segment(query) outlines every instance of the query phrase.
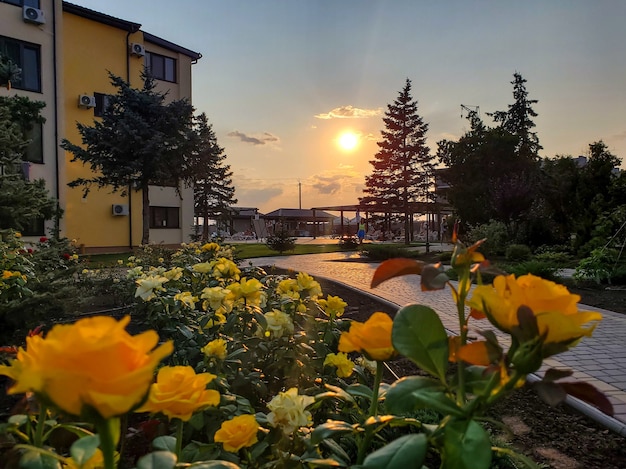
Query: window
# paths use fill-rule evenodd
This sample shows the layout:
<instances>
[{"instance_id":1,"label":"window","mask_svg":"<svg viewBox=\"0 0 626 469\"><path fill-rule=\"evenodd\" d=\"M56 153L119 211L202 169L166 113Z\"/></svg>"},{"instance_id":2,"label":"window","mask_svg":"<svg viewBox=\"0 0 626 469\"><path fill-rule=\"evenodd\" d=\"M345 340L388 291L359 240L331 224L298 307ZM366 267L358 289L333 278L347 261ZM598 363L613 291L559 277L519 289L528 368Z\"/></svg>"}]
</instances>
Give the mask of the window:
<instances>
[{"instance_id":1,"label":"window","mask_svg":"<svg viewBox=\"0 0 626 469\"><path fill-rule=\"evenodd\" d=\"M12 81L12 86L17 89L40 92L41 90L40 50L38 45L28 43L0 36L0 54L6 57L16 64L21 70L21 76L16 80Z\"/></svg>"},{"instance_id":2,"label":"window","mask_svg":"<svg viewBox=\"0 0 626 469\"><path fill-rule=\"evenodd\" d=\"M24 236L41 236L45 235L45 220L42 218L35 218L26 225L20 233Z\"/></svg>"},{"instance_id":3,"label":"window","mask_svg":"<svg viewBox=\"0 0 626 469\"><path fill-rule=\"evenodd\" d=\"M179 217L179 207L166 207L150 206L150 228L180 228Z\"/></svg>"},{"instance_id":4,"label":"window","mask_svg":"<svg viewBox=\"0 0 626 469\"><path fill-rule=\"evenodd\" d=\"M110 95L105 94L101 93L94 93L96 105L94 109L94 117L102 117L105 111L109 105L109 101Z\"/></svg>"},{"instance_id":5,"label":"window","mask_svg":"<svg viewBox=\"0 0 626 469\"><path fill-rule=\"evenodd\" d=\"M33 7L39 9L40 7L40 1L38 0L0 0L0 3L6 3L18 6L26 6Z\"/></svg>"},{"instance_id":6,"label":"window","mask_svg":"<svg viewBox=\"0 0 626 469\"><path fill-rule=\"evenodd\" d=\"M26 161L36 163L43 163L43 148L42 139L43 123L35 123L31 129L25 135L30 142L24 151L23 160Z\"/></svg>"},{"instance_id":7,"label":"window","mask_svg":"<svg viewBox=\"0 0 626 469\"><path fill-rule=\"evenodd\" d=\"M145 57L145 64L148 71L154 78L165 81L176 82L176 59L153 53L146 52Z\"/></svg>"}]
</instances>

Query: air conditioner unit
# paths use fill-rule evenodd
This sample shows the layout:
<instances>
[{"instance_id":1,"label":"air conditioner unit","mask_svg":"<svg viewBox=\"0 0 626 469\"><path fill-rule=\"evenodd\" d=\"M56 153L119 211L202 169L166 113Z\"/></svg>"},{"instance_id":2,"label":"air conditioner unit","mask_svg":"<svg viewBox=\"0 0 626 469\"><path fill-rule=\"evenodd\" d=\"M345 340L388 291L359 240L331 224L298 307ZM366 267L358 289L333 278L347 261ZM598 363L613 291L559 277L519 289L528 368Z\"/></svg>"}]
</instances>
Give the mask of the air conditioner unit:
<instances>
[{"instance_id":1,"label":"air conditioner unit","mask_svg":"<svg viewBox=\"0 0 626 469\"><path fill-rule=\"evenodd\" d=\"M145 48L142 44L136 43L131 43L130 46L130 51L129 49L130 54L135 56L142 57L145 55Z\"/></svg>"},{"instance_id":2,"label":"air conditioner unit","mask_svg":"<svg viewBox=\"0 0 626 469\"><path fill-rule=\"evenodd\" d=\"M27 6L23 6L23 21L28 22L35 24L44 24L45 22L44 12L41 10L33 7Z\"/></svg>"},{"instance_id":3,"label":"air conditioner unit","mask_svg":"<svg viewBox=\"0 0 626 469\"><path fill-rule=\"evenodd\" d=\"M94 96L88 95L79 95L78 104L79 107L84 108L95 108L96 106L96 100Z\"/></svg>"},{"instance_id":4,"label":"air conditioner unit","mask_svg":"<svg viewBox=\"0 0 626 469\"><path fill-rule=\"evenodd\" d=\"M112 215L117 216L125 216L129 215L129 206L126 204L113 204L112 207Z\"/></svg>"}]
</instances>

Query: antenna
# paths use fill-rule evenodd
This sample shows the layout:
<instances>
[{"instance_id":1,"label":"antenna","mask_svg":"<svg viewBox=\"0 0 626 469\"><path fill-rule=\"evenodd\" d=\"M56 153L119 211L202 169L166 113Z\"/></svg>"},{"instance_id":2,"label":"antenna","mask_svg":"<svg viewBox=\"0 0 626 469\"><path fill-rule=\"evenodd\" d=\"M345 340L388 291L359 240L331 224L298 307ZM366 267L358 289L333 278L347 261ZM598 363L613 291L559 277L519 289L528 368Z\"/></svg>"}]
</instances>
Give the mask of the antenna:
<instances>
[{"instance_id":1,"label":"antenna","mask_svg":"<svg viewBox=\"0 0 626 469\"><path fill-rule=\"evenodd\" d=\"M480 108L479 106L471 105L467 105L461 104L461 118L464 118L463 111L466 111L468 115L473 112L480 116Z\"/></svg>"}]
</instances>

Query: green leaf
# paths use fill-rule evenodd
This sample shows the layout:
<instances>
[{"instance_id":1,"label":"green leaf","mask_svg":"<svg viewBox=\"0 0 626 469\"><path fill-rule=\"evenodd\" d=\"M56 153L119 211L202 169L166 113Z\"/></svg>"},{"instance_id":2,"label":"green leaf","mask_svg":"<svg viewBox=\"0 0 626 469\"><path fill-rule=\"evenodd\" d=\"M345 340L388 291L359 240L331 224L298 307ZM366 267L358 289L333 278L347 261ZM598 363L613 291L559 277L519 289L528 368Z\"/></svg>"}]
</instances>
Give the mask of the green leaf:
<instances>
[{"instance_id":1,"label":"green leaf","mask_svg":"<svg viewBox=\"0 0 626 469\"><path fill-rule=\"evenodd\" d=\"M239 465L226 461L217 460L215 461L210 461L200 462L192 464L185 466L186 468L201 469L240 469Z\"/></svg>"},{"instance_id":2,"label":"green leaf","mask_svg":"<svg viewBox=\"0 0 626 469\"><path fill-rule=\"evenodd\" d=\"M446 415L450 414L455 416L464 417L463 410L456 405L455 401L449 398L445 393L445 387L437 382L429 378L416 376L410 376L399 380L392 384L390 388L387 392L385 403L387 410L395 414L405 414L414 412L416 410L429 408Z\"/></svg>"},{"instance_id":3,"label":"green leaf","mask_svg":"<svg viewBox=\"0 0 626 469\"><path fill-rule=\"evenodd\" d=\"M100 443L100 439L98 435L93 435L81 438L80 438L73 443L70 448L70 455L79 467L86 463L95 453Z\"/></svg>"},{"instance_id":4,"label":"green leaf","mask_svg":"<svg viewBox=\"0 0 626 469\"><path fill-rule=\"evenodd\" d=\"M20 426L27 423L29 419L28 415L22 414L15 414L17 415L13 415L8 418L8 423L14 424Z\"/></svg>"},{"instance_id":5,"label":"green leaf","mask_svg":"<svg viewBox=\"0 0 626 469\"><path fill-rule=\"evenodd\" d=\"M444 289L450 278L445 273L441 264L440 263L433 265L425 265L421 274L421 291L431 291Z\"/></svg>"},{"instance_id":6,"label":"green leaf","mask_svg":"<svg viewBox=\"0 0 626 469\"><path fill-rule=\"evenodd\" d=\"M360 384L356 384L345 387L345 391L351 396L356 397L362 397L368 399L372 399L372 389L367 386Z\"/></svg>"},{"instance_id":7,"label":"green leaf","mask_svg":"<svg viewBox=\"0 0 626 469\"><path fill-rule=\"evenodd\" d=\"M154 439L152 443L153 447L157 450L166 451L170 452L175 453L176 449L176 437L165 435L167 436L161 436Z\"/></svg>"},{"instance_id":8,"label":"green leaf","mask_svg":"<svg viewBox=\"0 0 626 469\"><path fill-rule=\"evenodd\" d=\"M437 377L444 383L448 362L448 337L439 317L433 309L420 305L409 305L400 309L394 319L392 331L392 342L395 349L400 353L410 359L419 367Z\"/></svg>"},{"instance_id":9,"label":"green leaf","mask_svg":"<svg viewBox=\"0 0 626 469\"><path fill-rule=\"evenodd\" d=\"M355 428L351 425L346 422L342 421L337 421L329 420L325 423L317 426L313 431L311 438L312 444L318 444L325 439L333 437L339 434L350 433L354 432Z\"/></svg>"},{"instance_id":10,"label":"green leaf","mask_svg":"<svg viewBox=\"0 0 626 469\"><path fill-rule=\"evenodd\" d=\"M172 469L176 466L177 458L174 453L163 451L156 451L158 452L153 452L141 457L137 463L137 469Z\"/></svg>"},{"instance_id":11,"label":"green leaf","mask_svg":"<svg viewBox=\"0 0 626 469\"><path fill-rule=\"evenodd\" d=\"M445 425L443 450L442 455L442 469L488 469L491 464L492 455L490 437L480 424L472 420L451 420Z\"/></svg>"},{"instance_id":12,"label":"green leaf","mask_svg":"<svg viewBox=\"0 0 626 469\"><path fill-rule=\"evenodd\" d=\"M374 469L399 468L404 469L410 467L421 467L425 458L428 446L428 442L425 434L409 434L401 437L380 449L368 455L365 459L363 467Z\"/></svg>"},{"instance_id":13,"label":"green leaf","mask_svg":"<svg viewBox=\"0 0 626 469\"><path fill-rule=\"evenodd\" d=\"M25 469L61 469L61 463L55 458L53 456L41 453L38 451L27 451L20 459L19 467Z\"/></svg>"}]
</instances>

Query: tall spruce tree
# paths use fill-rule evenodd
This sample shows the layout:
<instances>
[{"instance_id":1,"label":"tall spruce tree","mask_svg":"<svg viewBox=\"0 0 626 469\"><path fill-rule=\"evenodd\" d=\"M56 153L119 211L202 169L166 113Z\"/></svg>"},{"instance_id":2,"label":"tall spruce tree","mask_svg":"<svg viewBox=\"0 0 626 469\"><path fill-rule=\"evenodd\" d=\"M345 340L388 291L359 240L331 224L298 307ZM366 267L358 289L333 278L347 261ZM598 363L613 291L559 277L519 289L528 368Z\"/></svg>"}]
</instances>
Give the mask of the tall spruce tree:
<instances>
[{"instance_id":1,"label":"tall spruce tree","mask_svg":"<svg viewBox=\"0 0 626 469\"><path fill-rule=\"evenodd\" d=\"M202 240L207 240L209 236L207 220L211 219L226 220L231 216L230 207L238 202L234 197L235 191L232 180L232 172L229 165L225 164L226 155L223 148L218 145L216 136L211 124L209 124L206 116L203 112L197 117L196 128L199 139L198 147L190 156L187 165L187 171L194 184L194 192L195 214L204 219L202 235Z\"/></svg>"},{"instance_id":2,"label":"tall spruce tree","mask_svg":"<svg viewBox=\"0 0 626 469\"><path fill-rule=\"evenodd\" d=\"M39 114L45 103L20 96L0 97L0 229L6 229L10 228L21 231L25 229L38 219L52 219L56 214L56 201L50 196L43 179L29 181L25 176L22 170L22 161L25 150L29 142L26 136L34 124L42 123L46 120Z\"/></svg>"},{"instance_id":3,"label":"tall spruce tree","mask_svg":"<svg viewBox=\"0 0 626 469\"><path fill-rule=\"evenodd\" d=\"M379 150L370 162L373 167L372 173L366 177L364 190L365 196L361 198L361 203L372 203L388 207L403 213L404 221L405 243L410 244L411 212L409 206L411 202L428 200L432 173L432 158L429 147L425 144L428 125L418 113L418 102L411 97L411 81L407 79L404 87L394 102L388 105L383 120L385 127L381 132L382 140L377 143Z\"/></svg>"},{"instance_id":4,"label":"tall spruce tree","mask_svg":"<svg viewBox=\"0 0 626 469\"><path fill-rule=\"evenodd\" d=\"M90 126L78 123L77 127L82 139L82 146L63 139L61 147L74 155L72 161L80 161L93 171L92 177L75 179L69 183L70 187L82 186L86 196L93 186L100 188L107 187L124 195L130 190L139 190L142 194L142 244L149 243L149 185L173 185L177 187L188 175L185 170L186 160L196 144L196 134L193 127L193 106L185 99L166 102L166 94L155 91L156 85L153 78L146 74L142 76L144 83L141 89L132 88L129 83L113 74L109 74L112 85L117 89L117 93L109 97L108 105L104 112L101 120L96 121Z\"/></svg>"}]
</instances>

